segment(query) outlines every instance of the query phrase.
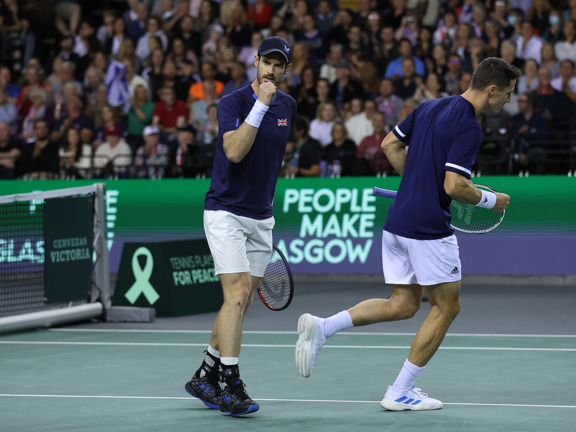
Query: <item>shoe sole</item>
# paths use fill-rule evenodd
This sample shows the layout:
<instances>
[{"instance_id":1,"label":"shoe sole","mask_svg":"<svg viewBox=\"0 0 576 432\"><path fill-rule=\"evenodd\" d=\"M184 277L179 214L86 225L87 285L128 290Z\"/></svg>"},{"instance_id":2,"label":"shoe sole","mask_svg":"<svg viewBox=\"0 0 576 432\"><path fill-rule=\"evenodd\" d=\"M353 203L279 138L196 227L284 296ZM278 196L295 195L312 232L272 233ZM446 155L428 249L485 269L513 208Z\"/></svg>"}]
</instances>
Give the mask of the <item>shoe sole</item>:
<instances>
[{"instance_id":1,"label":"shoe sole","mask_svg":"<svg viewBox=\"0 0 576 432\"><path fill-rule=\"evenodd\" d=\"M194 393L194 391L187 383L185 386L185 391L193 397L198 399L204 403L207 407L212 409L219 410L221 406L213 404L212 404L204 400L198 395Z\"/></svg>"},{"instance_id":2,"label":"shoe sole","mask_svg":"<svg viewBox=\"0 0 576 432\"><path fill-rule=\"evenodd\" d=\"M298 323L298 330L299 338L296 345L295 354L295 360L298 371L302 376L306 378L310 376L312 371L313 353L312 347L316 330L316 321L312 315L307 313L300 316Z\"/></svg>"},{"instance_id":3,"label":"shoe sole","mask_svg":"<svg viewBox=\"0 0 576 432\"><path fill-rule=\"evenodd\" d=\"M435 410L443 408L443 404L437 405L427 405L422 402L416 405L410 405L398 402L391 400L383 399L380 404L382 408L392 411L402 411L411 410L415 411L424 410Z\"/></svg>"},{"instance_id":4,"label":"shoe sole","mask_svg":"<svg viewBox=\"0 0 576 432\"><path fill-rule=\"evenodd\" d=\"M258 404L254 404L256 405L251 405L247 410L241 413L233 413L225 409L220 409L220 411L224 413L229 414L232 416L240 416L248 414L253 413L259 410L259 408L260 408Z\"/></svg>"}]
</instances>

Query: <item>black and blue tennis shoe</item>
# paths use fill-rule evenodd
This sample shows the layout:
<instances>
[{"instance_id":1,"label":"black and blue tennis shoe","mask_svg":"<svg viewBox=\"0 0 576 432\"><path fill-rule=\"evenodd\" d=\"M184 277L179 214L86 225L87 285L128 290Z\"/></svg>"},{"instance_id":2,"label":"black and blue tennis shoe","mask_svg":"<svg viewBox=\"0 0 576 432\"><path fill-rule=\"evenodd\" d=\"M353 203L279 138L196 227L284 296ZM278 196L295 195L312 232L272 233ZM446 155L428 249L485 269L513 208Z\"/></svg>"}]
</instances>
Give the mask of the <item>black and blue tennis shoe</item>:
<instances>
[{"instance_id":1,"label":"black and blue tennis shoe","mask_svg":"<svg viewBox=\"0 0 576 432\"><path fill-rule=\"evenodd\" d=\"M235 382L227 384L222 391L222 395L220 405L220 411L227 413L233 416L238 416L253 413L259 410L259 405L249 397L245 390L245 385L240 378L235 381Z\"/></svg>"},{"instance_id":2,"label":"black and blue tennis shoe","mask_svg":"<svg viewBox=\"0 0 576 432\"><path fill-rule=\"evenodd\" d=\"M196 372L190 381L185 384L185 390L192 396L199 399L208 407L212 409L219 409L221 400L222 392L220 385L218 374L208 374L201 378L199 376L198 372Z\"/></svg>"}]
</instances>

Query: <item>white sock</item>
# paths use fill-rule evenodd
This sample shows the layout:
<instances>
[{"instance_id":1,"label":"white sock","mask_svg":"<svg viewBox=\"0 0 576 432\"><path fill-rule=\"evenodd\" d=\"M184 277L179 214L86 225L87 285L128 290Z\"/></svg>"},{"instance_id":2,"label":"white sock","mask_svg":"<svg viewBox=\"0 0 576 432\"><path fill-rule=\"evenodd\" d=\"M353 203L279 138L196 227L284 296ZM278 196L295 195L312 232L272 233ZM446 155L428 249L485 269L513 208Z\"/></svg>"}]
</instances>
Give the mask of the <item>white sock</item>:
<instances>
[{"instance_id":1,"label":"white sock","mask_svg":"<svg viewBox=\"0 0 576 432\"><path fill-rule=\"evenodd\" d=\"M341 331L349 329L353 327L352 319L350 313L346 310L325 319L323 323L323 327L324 337L328 338L337 333Z\"/></svg>"},{"instance_id":2,"label":"white sock","mask_svg":"<svg viewBox=\"0 0 576 432\"><path fill-rule=\"evenodd\" d=\"M209 345L207 351L209 353L213 356L217 358L220 358L221 356L219 351L211 347L213 346Z\"/></svg>"},{"instance_id":3,"label":"white sock","mask_svg":"<svg viewBox=\"0 0 576 432\"><path fill-rule=\"evenodd\" d=\"M425 367L420 367L413 364L407 360L404 363L403 367L395 381L392 387L395 392L402 394L406 393L412 389L417 378L421 374Z\"/></svg>"},{"instance_id":4,"label":"white sock","mask_svg":"<svg viewBox=\"0 0 576 432\"><path fill-rule=\"evenodd\" d=\"M222 365L229 366L238 365L238 362L239 358L237 357L221 357L221 361Z\"/></svg>"}]
</instances>

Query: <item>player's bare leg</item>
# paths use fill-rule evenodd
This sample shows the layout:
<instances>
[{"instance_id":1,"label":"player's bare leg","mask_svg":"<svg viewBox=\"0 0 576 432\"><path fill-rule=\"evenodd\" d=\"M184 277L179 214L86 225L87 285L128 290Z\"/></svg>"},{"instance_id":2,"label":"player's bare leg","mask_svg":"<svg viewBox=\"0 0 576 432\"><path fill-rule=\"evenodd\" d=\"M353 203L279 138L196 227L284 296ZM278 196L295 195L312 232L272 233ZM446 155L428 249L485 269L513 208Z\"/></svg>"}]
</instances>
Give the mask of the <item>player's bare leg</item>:
<instances>
[{"instance_id":1,"label":"player's bare leg","mask_svg":"<svg viewBox=\"0 0 576 432\"><path fill-rule=\"evenodd\" d=\"M372 299L364 301L349 309L326 319L321 318L308 314L304 314L299 318L298 325L299 338L295 351L295 360L297 368L302 376L306 377L310 376L317 357L327 338L338 332L352 327L363 326L380 322L401 320L411 318L418 310L421 304L423 288L419 285L404 285L392 286L392 296L388 299Z\"/></svg>"},{"instance_id":2,"label":"player's bare leg","mask_svg":"<svg viewBox=\"0 0 576 432\"><path fill-rule=\"evenodd\" d=\"M402 320L412 318L421 306L423 287L415 283L411 285L393 285L391 298L385 299L378 299L378 298L366 300L347 310L351 315L354 326L364 326L376 323Z\"/></svg>"},{"instance_id":3,"label":"player's bare leg","mask_svg":"<svg viewBox=\"0 0 576 432\"><path fill-rule=\"evenodd\" d=\"M431 308L430 313L420 328L412 344L409 357L410 362L419 366L425 366L435 353L441 344L450 326L460 311L460 289L461 283L458 281L438 285L431 287L426 287L426 291Z\"/></svg>"},{"instance_id":4,"label":"player's bare leg","mask_svg":"<svg viewBox=\"0 0 576 432\"><path fill-rule=\"evenodd\" d=\"M220 275L223 291L224 302L213 325L210 346L202 365L190 382L186 383L186 389L191 395L200 399L209 407L235 415L247 414L258 410L259 406L246 394L243 383L239 376L238 358L240 351L242 339L242 325L246 312L251 304L254 292L261 278L254 278L246 271L245 273L224 274ZM218 380L220 367L226 386L222 391Z\"/></svg>"},{"instance_id":5,"label":"player's bare leg","mask_svg":"<svg viewBox=\"0 0 576 432\"><path fill-rule=\"evenodd\" d=\"M248 272L240 273L220 274L223 290L223 303L215 323L216 333L211 339L215 339L222 357L238 357L240 350L242 339L242 324L245 314L251 303L253 290L251 276Z\"/></svg>"},{"instance_id":6,"label":"player's bare leg","mask_svg":"<svg viewBox=\"0 0 576 432\"><path fill-rule=\"evenodd\" d=\"M389 410L429 410L440 409L443 405L441 401L429 397L419 389L414 388L414 383L441 344L451 324L460 311L460 281L425 287L431 307L430 313L422 325L413 341L409 355L393 385L389 387L381 403L382 407Z\"/></svg>"},{"instance_id":7,"label":"player's bare leg","mask_svg":"<svg viewBox=\"0 0 576 432\"><path fill-rule=\"evenodd\" d=\"M224 301L217 318L216 334L211 338L217 343L221 356L222 378L225 385L222 391L222 399L220 405L220 411L236 415L242 415L257 411L260 407L246 393L244 384L240 377L238 361L242 340L242 326L245 315L252 302L254 291L257 287L260 279L252 277L249 272L232 274L220 274L223 289Z\"/></svg>"}]
</instances>

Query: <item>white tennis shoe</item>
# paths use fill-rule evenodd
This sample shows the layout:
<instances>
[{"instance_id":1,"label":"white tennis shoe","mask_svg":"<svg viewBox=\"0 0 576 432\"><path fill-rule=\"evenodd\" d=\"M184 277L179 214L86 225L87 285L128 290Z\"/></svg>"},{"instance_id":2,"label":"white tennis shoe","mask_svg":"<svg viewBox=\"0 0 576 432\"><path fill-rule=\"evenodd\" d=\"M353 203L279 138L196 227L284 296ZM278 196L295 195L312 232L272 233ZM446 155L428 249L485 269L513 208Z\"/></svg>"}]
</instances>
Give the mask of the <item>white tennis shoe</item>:
<instances>
[{"instance_id":1,"label":"white tennis shoe","mask_svg":"<svg viewBox=\"0 0 576 432\"><path fill-rule=\"evenodd\" d=\"M303 377L310 377L316 359L320 350L326 341L323 330L322 323L324 320L307 313L300 316L298 323L298 329L299 337L295 349L295 360L297 369Z\"/></svg>"},{"instance_id":2,"label":"white tennis shoe","mask_svg":"<svg viewBox=\"0 0 576 432\"><path fill-rule=\"evenodd\" d=\"M394 411L413 410L433 410L440 409L444 406L441 401L434 399L424 393L418 388L414 388L408 392L403 394L395 392L390 385L380 405L385 409Z\"/></svg>"}]
</instances>

